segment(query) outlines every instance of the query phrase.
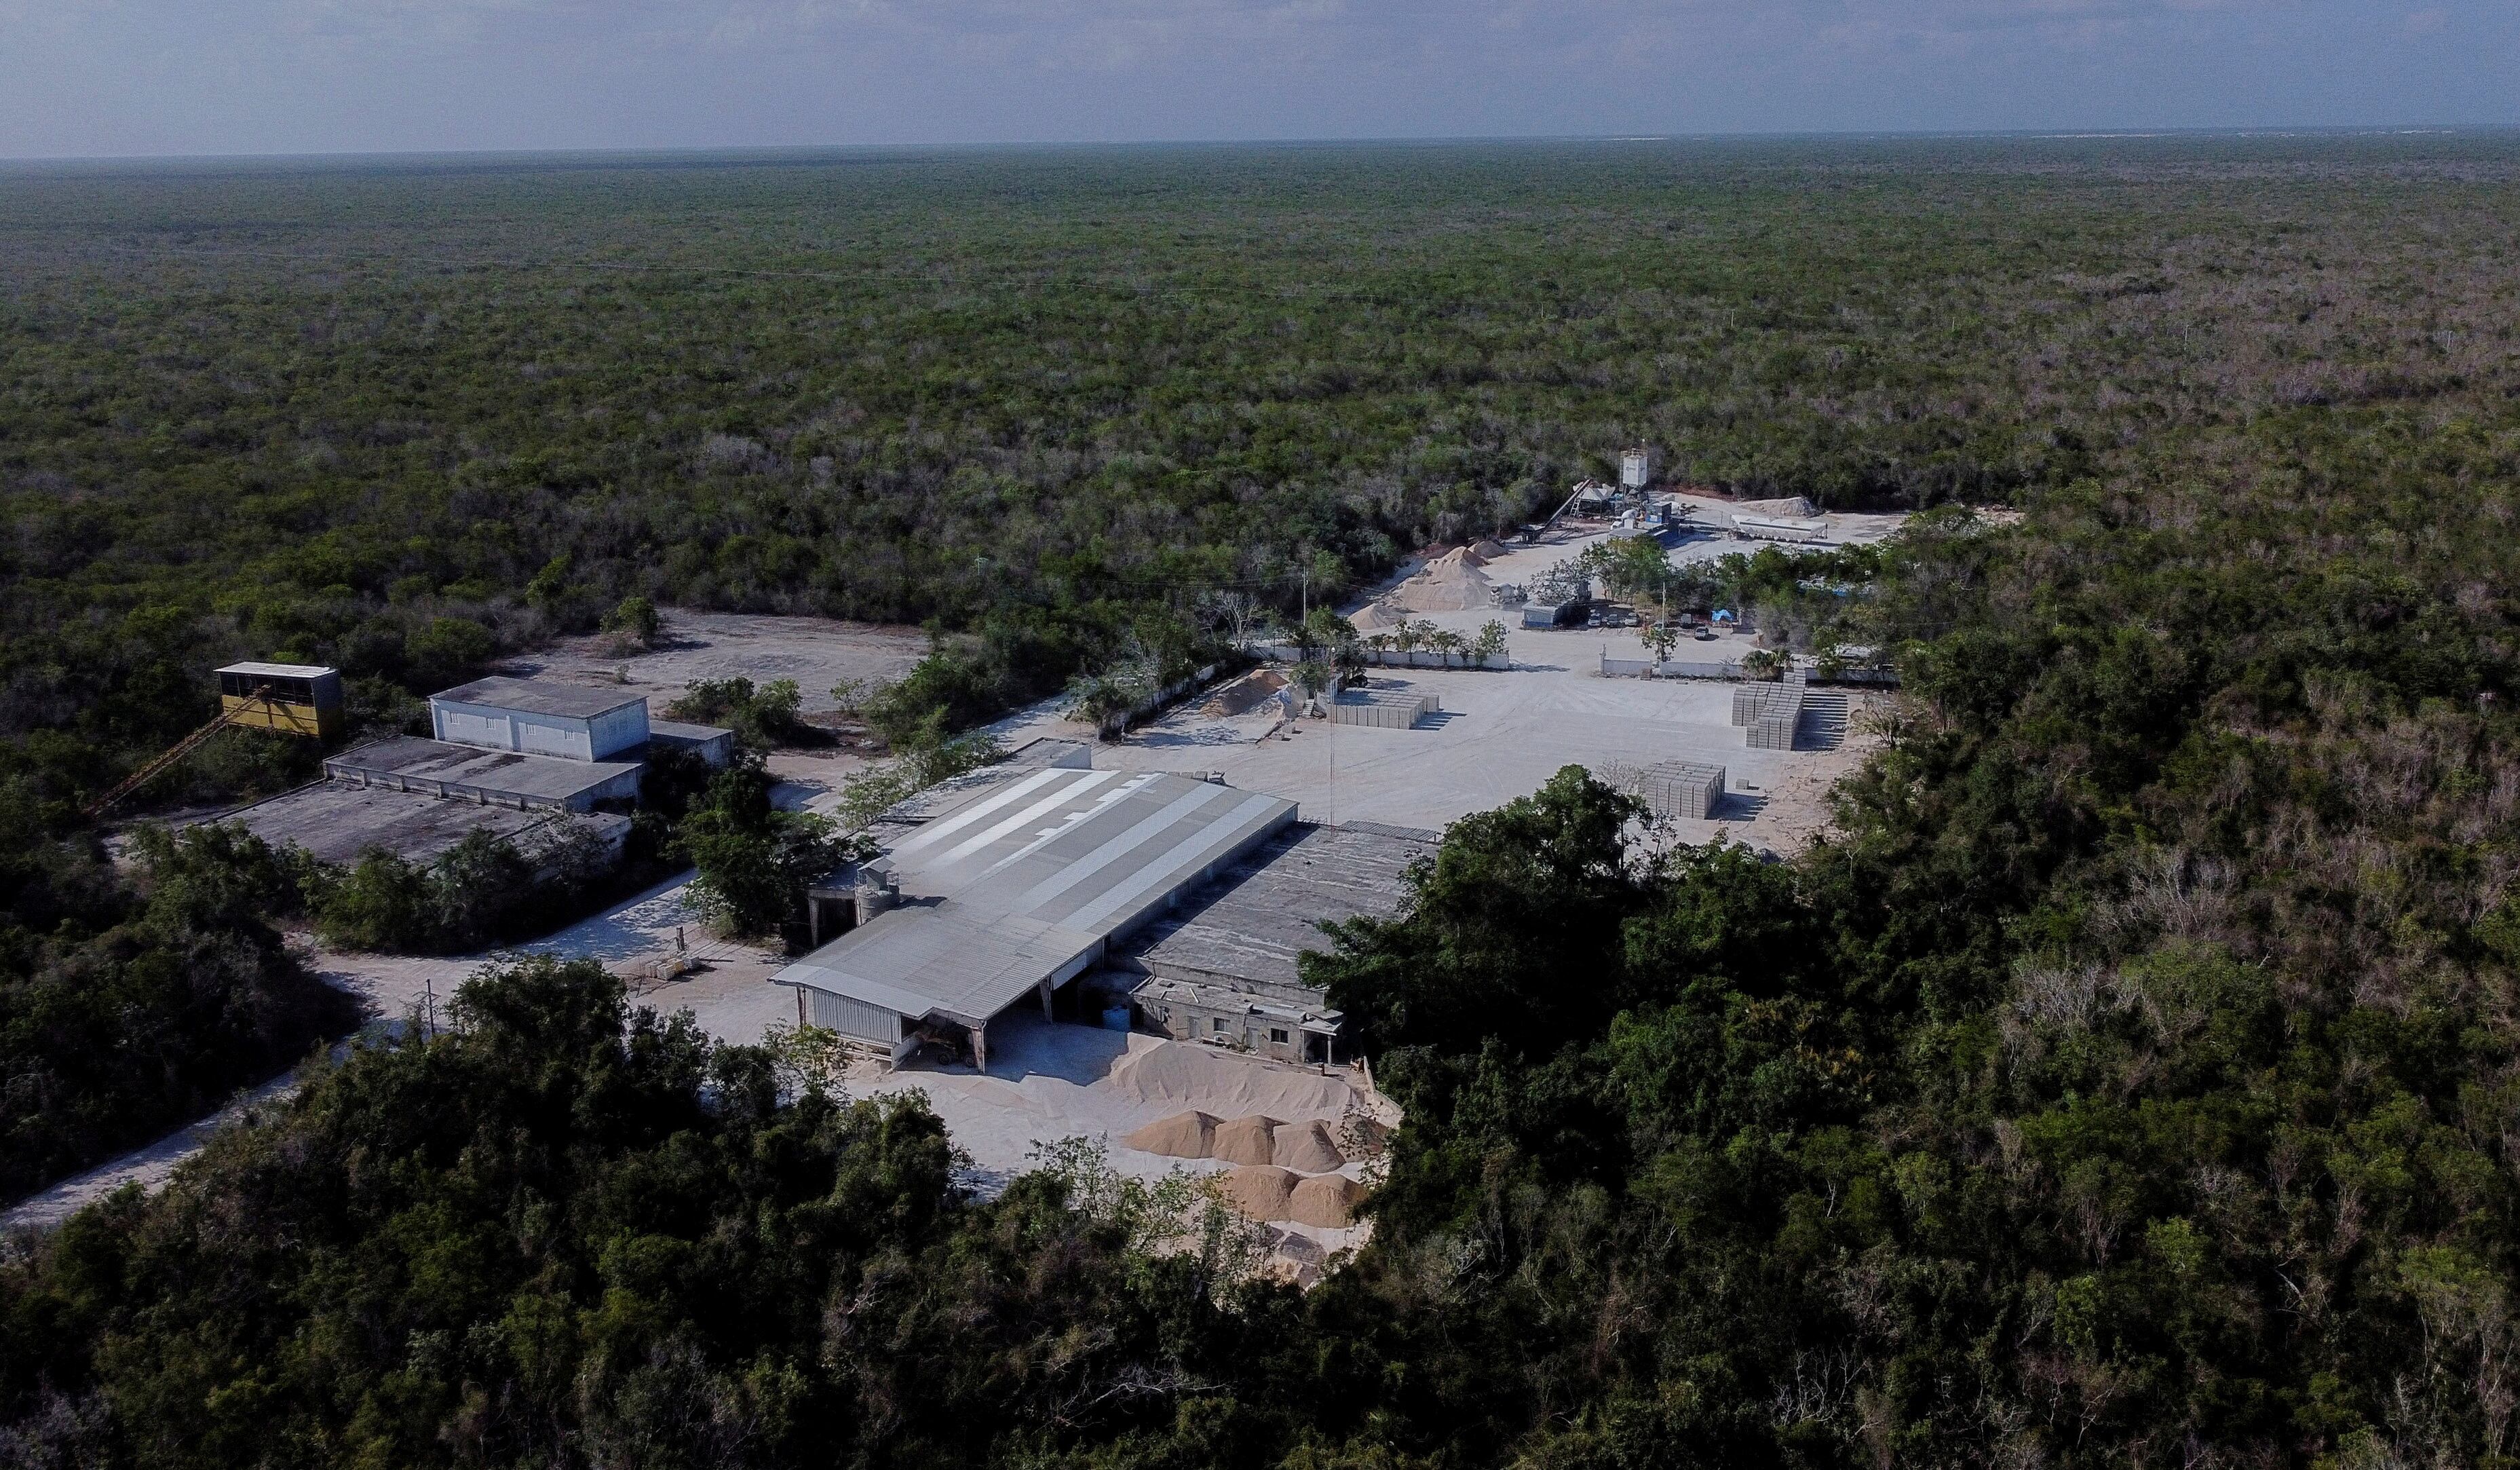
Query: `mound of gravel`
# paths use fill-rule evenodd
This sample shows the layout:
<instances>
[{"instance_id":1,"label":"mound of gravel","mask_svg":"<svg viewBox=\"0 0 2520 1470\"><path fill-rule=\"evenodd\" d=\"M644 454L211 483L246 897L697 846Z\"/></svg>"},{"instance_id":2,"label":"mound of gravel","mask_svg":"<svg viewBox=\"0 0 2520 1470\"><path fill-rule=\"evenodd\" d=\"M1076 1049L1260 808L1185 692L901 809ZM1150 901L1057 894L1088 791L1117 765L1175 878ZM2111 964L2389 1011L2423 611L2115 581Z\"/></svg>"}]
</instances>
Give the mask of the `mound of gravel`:
<instances>
[{"instance_id":1,"label":"mound of gravel","mask_svg":"<svg viewBox=\"0 0 2520 1470\"><path fill-rule=\"evenodd\" d=\"M1213 1136L1220 1121L1208 1113L1192 1110L1159 1120L1128 1134L1121 1140L1125 1146L1145 1152L1180 1158L1207 1158L1212 1156Z\"/></svg>"},{"instance_id":2,"label":"mound of gravel","mask_svg":"<svg viewBox=\"0 0 2520 1470\"><path fill-rule=\"evenodd\" d=\"M1130 1051L1108 1073L1107 1083L1131 1101L1195 1107L1221 1115L1262 1113L1281 1119L1338 1118L1347 1112L1355 1094L1342 1079L1272 1067L1262 1062L1180 1041L1160 1041L1143 1047L1133 1038Z\"/></svg>"},{"instance_id":3,"label":"mound of gravel","mask_svg":"<svg viewBox=\"0 0 2520 1470\"><path fill-rule=\"evenodd\" d=\"M1367 1192L1359 1182L1340 1174L1327 1173L1303 1178L1288 1191L1284 1214L1274 1218L1290 1218L1300 1223L1327 1228L1341 1228L1353 1223L1355 1206Z\"/></svg>"},{"instance_id":4,"label":"mound of gravel","mask_svg":"<svg viewBox=\"0 0 2520 1470\"><path fill-rule=\"evenodd\" d=\"M1332 1137L1328 1125L1318 1120L1280 1125L1275 1132L1273 1163L1280 1167L1305 1173L1319 1173L1337 1170L1347 1162Z\"/></svg>"},{"instance_id":5,"label":"mound of gravel","mask_svg":"<svg viewBox=\"0 0 2520 1470\"><path fill-rule=\"evenodd\" d=\"M1807 497L1796 496L1739 502L1732 507L1734 511L1755 516L1774 516L1795 518L1810 518L1820 515L1819 510Z\"/></svg>"},{"instance_id":6,"label":"mound of gravel","mask_svg":"<svg viewBox=\"0 0 2520 1470\"><path fill-rule=\"evenodd\" d=\"M1255 1115L1233 1119L1217 1125L1213 1132L1210 1157L1240 1165L1268 1165L1275 1162L1275 1132L1279 1125L1277 1119Z\"/></svg>"},{"instance_id":7,"label":"mound of gravel","mask_svg":"<svg viewBox=\"0 0 2520 1470\"><path fill-rule=\"evenodd\" d=\"M1298 1176L1287 1171L1265 1165L1237 1167L1216 1177L1217 1186L1226 1200L1235 1210L1255 1220L1284 1219L1298 1217L1290 1214L1290 1199L1298 1184Z\"/></svg>"},{"instance_id":8,"label":"mound of gravel","mask_svg":"<svg viewBox=\"0 0 2520 1470\"><path fill-rule=\"evenodd\" d=\"M1388 600L1396 607L1414 613L1466 611L1493 606L1493 585L1466 548L1457 548L1430 562L1418 573L1401 583Z\"/></svg>"}]
</instances>

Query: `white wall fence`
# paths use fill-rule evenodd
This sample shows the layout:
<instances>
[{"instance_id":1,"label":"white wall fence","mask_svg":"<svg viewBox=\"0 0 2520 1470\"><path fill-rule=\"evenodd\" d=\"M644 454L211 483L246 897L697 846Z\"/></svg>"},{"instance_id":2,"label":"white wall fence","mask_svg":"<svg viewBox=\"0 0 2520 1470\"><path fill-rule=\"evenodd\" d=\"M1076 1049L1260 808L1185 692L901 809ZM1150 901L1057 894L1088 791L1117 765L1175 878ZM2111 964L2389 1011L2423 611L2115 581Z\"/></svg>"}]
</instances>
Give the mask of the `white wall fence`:
<instances>
[{"instance_id":1,"label":"white wall fence","mask_svg":"<svg viewBox=\"0 0 2520 1470\"><path fill-rule=\"evenodd\" d=\"M1738 660L1656 662L1645 658L1616 658L1604 650L1600 657L1599 673L1605 677L1643 677L1740 680L1745 678ZM1808 673L1809 682L1815 685L1834 684L1896 687L1899 681L1893 670L1849 666L1828 674L1814 669Z\"/></svg>"},{"instance_id":2,"label":"white wall fence","mask_svg":"<svg viewBox=\"0 0 2520 1470\"><path fill-rule=\"evenodd\" d=\"M1502 651L1487 657L1468 652L1448 654L1420 649L1406 652L1360 647L1359 653L1364 663L1370 666L1439 669L1444 668L1505 670L1511 668L1510 655ZM1250 651L1257 657L1267 660L1294 663L1302 661L1304 655L1291 644L1259 644ZM1316 655L1328 659L1330 650L1323 649Z\"/></svg>"}]
</instances>

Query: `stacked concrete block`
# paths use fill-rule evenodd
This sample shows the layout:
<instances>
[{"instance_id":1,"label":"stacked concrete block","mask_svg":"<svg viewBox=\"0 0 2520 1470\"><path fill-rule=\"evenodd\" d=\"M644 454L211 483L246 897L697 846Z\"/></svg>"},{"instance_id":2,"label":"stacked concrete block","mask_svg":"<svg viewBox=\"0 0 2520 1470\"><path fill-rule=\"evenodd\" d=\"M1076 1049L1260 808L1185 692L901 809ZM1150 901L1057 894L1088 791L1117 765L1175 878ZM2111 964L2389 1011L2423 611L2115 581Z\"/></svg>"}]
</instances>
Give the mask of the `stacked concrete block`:
<instances>
[{"instance_id":1,"label":"stacked concrete block","mask_svg":"<svg viewBox=\"0 0 2520 1470\"><path fill-rule=\"evenodd\" d=\"M1772 699L1782 692L1782 686L1775 683L1753 681L1736 684L1732 691L1731 723L1737 727L1745 727L1751 724Z\"/></svg>"},{"instance_id":2,"label":"stacked concrete block","mask_svg":"<svg viewBox=\"0 0 2520 1470\"><path fill-rule=\"evenodd\" d=\"M1708 819L1714 816L1725 795L1726 768L1720 765L1678 761L1653 765L1642 774L1642 793L1649 808L1663 816Z\"/></svg>"},{"instance_id":3,"label":"stacked concrete block","mask_svg":"<svg viewBox=\"0 0 2520 1470\"><path fill-rule=\"evenodd\" d=\"M1334 723L1402 730L1412 728L1422 718L1441 710L1437 696L1401 687L1346 690L1337 695L1329 711Z\"/></svg>"},{"instance_id":4,"label":"stacked concrete block","mask_svg":"<svg viewBox=\"0 0 2520 1470\"><path fill-rule=\"evenodd\" d=\"M1747 746L1752 749L1792 750L1807 691L1808 673L1797 668L1774 684L1748 683L1735 690L1734 722L1747 724Z\"/></svg>"}]
</instances>

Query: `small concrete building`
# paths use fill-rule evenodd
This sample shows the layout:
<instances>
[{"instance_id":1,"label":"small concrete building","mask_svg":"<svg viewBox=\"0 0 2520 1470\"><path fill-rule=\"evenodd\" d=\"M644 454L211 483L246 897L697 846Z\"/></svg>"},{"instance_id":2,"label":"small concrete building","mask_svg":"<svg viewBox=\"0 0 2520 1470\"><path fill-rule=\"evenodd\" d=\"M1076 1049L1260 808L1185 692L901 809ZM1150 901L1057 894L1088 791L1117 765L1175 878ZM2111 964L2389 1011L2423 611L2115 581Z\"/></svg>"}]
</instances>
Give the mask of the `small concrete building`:
<instances>
[{"instance_id":1,"label":"small concrete building","mask_svg":"<svg viewBox=\"0 0 2520 1470\"><path fill-rule=\"evenodd\" d=\"M358 745L326 759L324 769L334 781L362 788L381 788L490 805L589 811L602 803L636 801L644 766L638 761L594 761L519 754L513 751L409 737L392 737Z\"/></svg>"},{"instance_id":2,"label":"small concrete building","mask_svg":"<svg viewBox=\"0 0 2520 1470\"><path fill-rule=\"evenodd\" d=\"M698 755L711 767L721 768L730 763L734 755L734 736L731 730L692 723L650 719L649 728L650 750L671 750L688 751Z\"/></svg>"},{"instance_id":3,"label":"small concrete building","mask_svg":"<svg viewBox=\"0 0 2520 1470\"><path fill-rule=\"evenodd\" d=\"M480 679L429 697L433 735L438 741L580 761L599 761L626 753L633 759L652 737L648 707L643 695L549 681L496 676Z\"/></svg>"}]
</instances>

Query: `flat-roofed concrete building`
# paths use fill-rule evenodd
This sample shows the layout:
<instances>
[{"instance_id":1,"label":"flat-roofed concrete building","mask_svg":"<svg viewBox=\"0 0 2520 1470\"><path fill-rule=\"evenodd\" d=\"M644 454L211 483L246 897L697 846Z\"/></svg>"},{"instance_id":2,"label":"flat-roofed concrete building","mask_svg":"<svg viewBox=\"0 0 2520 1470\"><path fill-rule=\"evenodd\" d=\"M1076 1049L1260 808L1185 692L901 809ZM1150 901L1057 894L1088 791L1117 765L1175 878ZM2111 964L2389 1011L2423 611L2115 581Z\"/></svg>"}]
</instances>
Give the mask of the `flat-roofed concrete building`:
<instances>
[{"instance_id":1,"label":"flat-roofed concrete building","mask_svg":"<svg viewBox=\"0 0 2520 1470\"><path fill-rule=\"evenodd\" d=\"M735 747L733 732L729 729L683 722L650 719L650 751L666 750L688 751L697 755L711 767L724 767L733 760Z\"/></svg>"},{"instance_id":2,"label":"flat-roofed concrete building","mask_svg":"<svg viewBox=\"0 0 2520 1470\"><path fill-rule=\"evenodd\" d=\"M362 787L377 787L489 804L587 811L606 801L632 801L638 796L642 766L638 761L604 761L555 758L412 737L393 737L355 746L324 760L325 771L333 780Z\"/></svg>"},{"instance_id":3,"label":"flat-roofed concrete building","mask_svg":"<svg viewBox=\"0 0 2520 1470\"><path fill-rule=\"evenodd\" d=\"M987 1025L997 1014L1037 994L1046 1013L1055 1012L1055 991L1104 958L1110 943L1153 918L1295 819L1292 803L1186 776L1048 767L977 784L949 801L914 806L911 820L878 829L887 850L867 868L887 884L882 910L772 978L799 989L803 1018L900 1059L922 1031L958 1030L969 1036L975 1063L985 1070Z\"/></svg>"},{"instance_id":4,"label":"flat-roofed concrete building","mask_svg":"<svg viewBox=\"0 0 2520 1470\"><path fill-rule=\"evenodd\" d=\"M617 857L631 825L629 818L611 813L578 813L562 808L483 804L382 787L363 788L337 780L308 785L221 814L216 820L236 822L276 848L297 848L323 863L351 864L370 849L381 849L412 862L427 863L447 852L475 831L506 840L530 860L540 859L557 844L582 833L599 845L606 858Z\"/></svg>"},{"instance_id":5,"label":"flat-roofed concrete building","mask_svg":"<svg viewBox=\"0 0 2520 1470\"><path fill-rule=\"evenodd\" d=\"M567 759L596 762L625 753L634 758L651 737L648 707L643 695L551 681L491 676L430 696L432 733L438 741Z\"/></svg>"},{"instance_id":6,"label":"flat-roofed concrete building","mask_svg":"<svg viewBox=\"0 0 2520 1470\"><path fill-rule=\"evenodd\" d=\"M1300 975L1300 955L1330 946L1320 923L1361 916L1390 917L1407 901L1409 866L1437 850L1438 833L1367 824L1331 825L1291 823L1115 948L1109 963L1125 980L1137 1024L1175 1039L1223 1045L1292 1062L1325 1063L1340 1060L1336 1040L1344 1018Z\"/></svg>"}]
</instances>

